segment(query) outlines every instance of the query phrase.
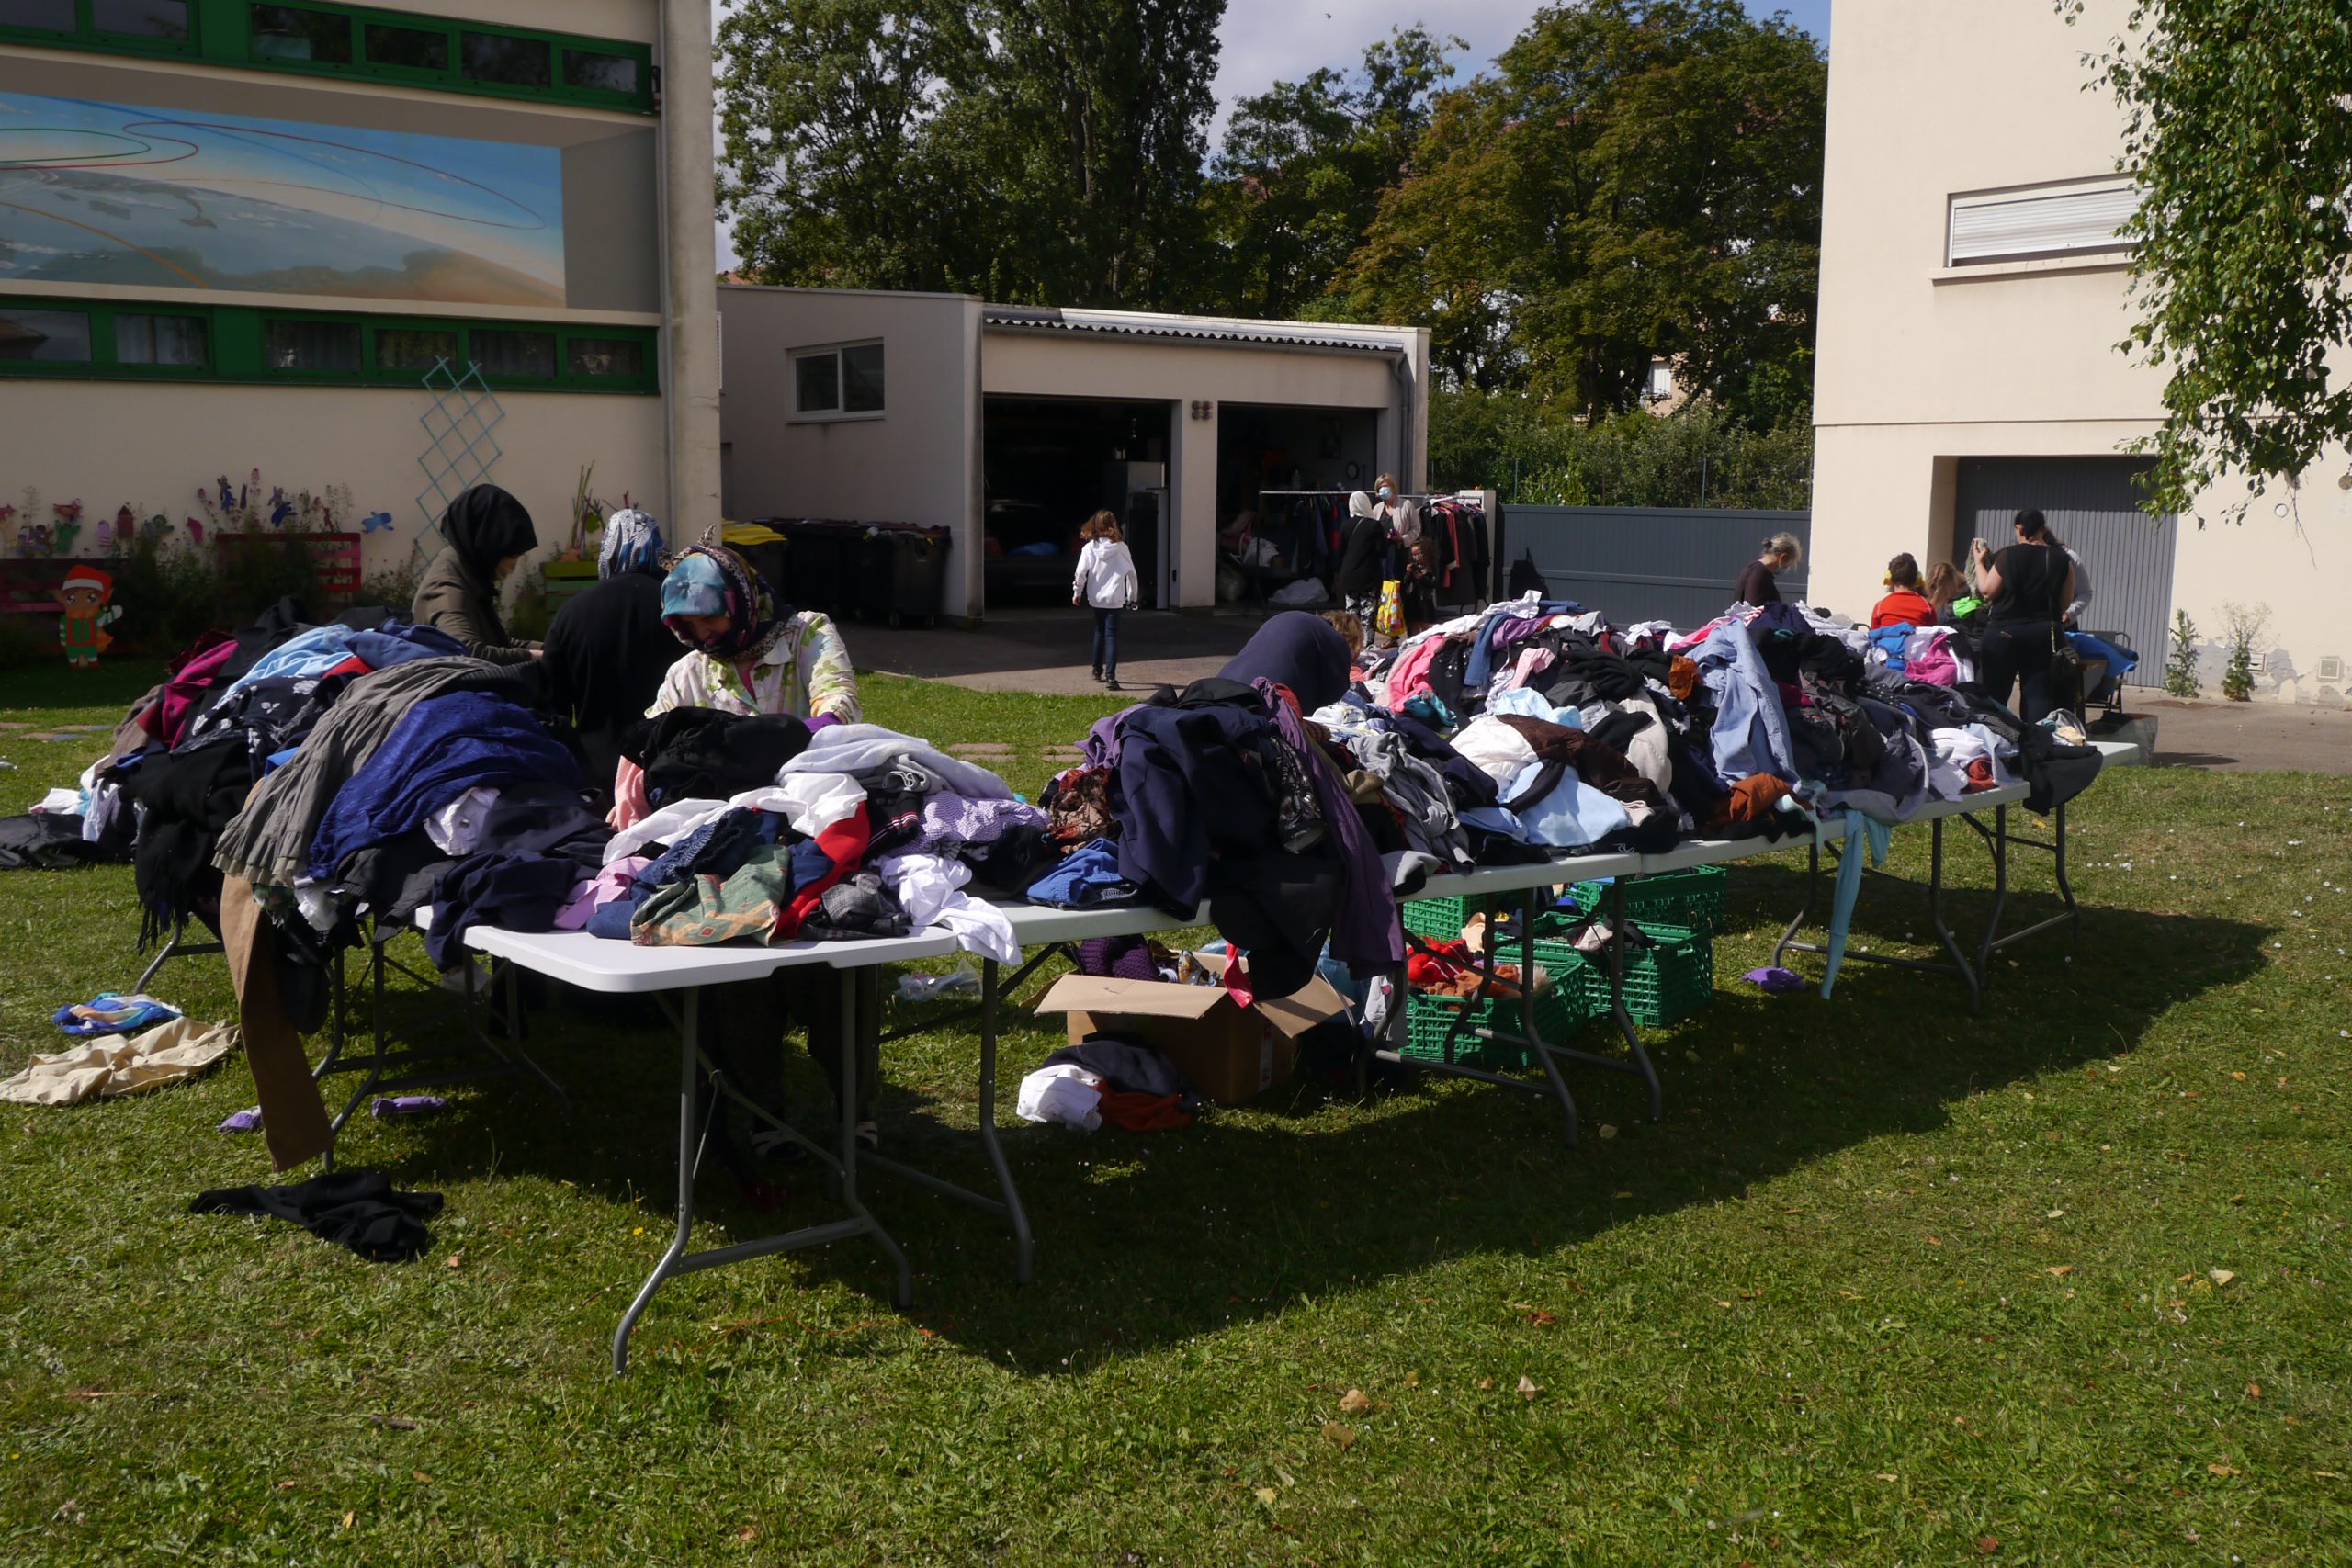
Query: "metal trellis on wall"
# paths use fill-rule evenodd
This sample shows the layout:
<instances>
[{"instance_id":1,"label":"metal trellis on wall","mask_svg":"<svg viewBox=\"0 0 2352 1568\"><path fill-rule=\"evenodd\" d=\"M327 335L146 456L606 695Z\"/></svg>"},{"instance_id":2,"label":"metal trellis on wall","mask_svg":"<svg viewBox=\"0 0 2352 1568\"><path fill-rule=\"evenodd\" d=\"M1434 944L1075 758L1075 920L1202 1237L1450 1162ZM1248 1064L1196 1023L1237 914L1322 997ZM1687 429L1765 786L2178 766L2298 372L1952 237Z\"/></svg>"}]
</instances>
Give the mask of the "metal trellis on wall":
<instances>
[{"instance_id":1,"label":"metal trellis on wall","mask_svg":"<svg viewBox=\"0 0 2352 1568\"><path fill-rule=\"evenodd\" d=\"M461 375L445 359L438 359L422 382L434 400L420 420L430 443L418 460L428 482L415 498L426 524L418 547L422 550L424 539L437 534L440 518L455 497L472 486L489 481L492 466L502 455L492 432L504 417L502 405L476 366L469 366Z\"/></svg>"}]
</instances>

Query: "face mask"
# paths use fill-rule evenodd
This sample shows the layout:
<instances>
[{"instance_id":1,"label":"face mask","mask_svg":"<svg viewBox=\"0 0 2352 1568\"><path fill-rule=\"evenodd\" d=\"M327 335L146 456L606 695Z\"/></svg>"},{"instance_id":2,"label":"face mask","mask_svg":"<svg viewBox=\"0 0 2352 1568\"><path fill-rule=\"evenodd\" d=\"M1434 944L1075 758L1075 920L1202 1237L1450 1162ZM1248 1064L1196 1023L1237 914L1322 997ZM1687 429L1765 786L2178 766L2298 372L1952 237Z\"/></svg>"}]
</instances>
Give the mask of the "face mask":
<instances>
[{"instance_id":1,"label":"face mask","mask_svg":"<svg viewBox=\"0 0 2352 1568\"><path fill-rule=\"evenodd\" d=\"M1380 500L1385 501L1393 499L1394 493L1390 488L1384 486L1379 488L1376 493Z\"/></svg>"}]
</instances>

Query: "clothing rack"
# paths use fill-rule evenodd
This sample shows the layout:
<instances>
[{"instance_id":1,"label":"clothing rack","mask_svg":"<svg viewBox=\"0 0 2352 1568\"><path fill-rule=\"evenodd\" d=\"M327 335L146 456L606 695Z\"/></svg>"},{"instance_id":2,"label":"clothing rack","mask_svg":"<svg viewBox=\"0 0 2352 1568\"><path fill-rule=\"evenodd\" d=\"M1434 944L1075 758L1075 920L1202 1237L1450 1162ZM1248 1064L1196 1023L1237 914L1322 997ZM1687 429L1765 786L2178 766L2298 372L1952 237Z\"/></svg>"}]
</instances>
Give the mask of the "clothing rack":
<instances>
[{"instance_id":1,"label":"clothing rack","mask_svg":"<svg viewBox=\"0 0 2352 1568\"><path fill-rule=\"evenodd\" d=\"M1494 491L1482 489L1466 489L1451 491L1403 492L1397 499L1423 506L1438 502L1475 509L1486 522L1486 577L1474 576L1466 584L1456 584L1452 591L1459 594L1465 586L1467 596L1440 600L1445 604L1483 606L1491 601L1491 574L1499 557L1500 530L1498 499ZM1341 506L1358 490L1305 490L1262 489L1258 491L1258 514L1261 525L1280 506L1304 500L1328 501ZM1257 598L1263 601L1264 569L1244 566ZM1293 573L1294 578L1320 573Z\"/></svg>"}]
</instances>

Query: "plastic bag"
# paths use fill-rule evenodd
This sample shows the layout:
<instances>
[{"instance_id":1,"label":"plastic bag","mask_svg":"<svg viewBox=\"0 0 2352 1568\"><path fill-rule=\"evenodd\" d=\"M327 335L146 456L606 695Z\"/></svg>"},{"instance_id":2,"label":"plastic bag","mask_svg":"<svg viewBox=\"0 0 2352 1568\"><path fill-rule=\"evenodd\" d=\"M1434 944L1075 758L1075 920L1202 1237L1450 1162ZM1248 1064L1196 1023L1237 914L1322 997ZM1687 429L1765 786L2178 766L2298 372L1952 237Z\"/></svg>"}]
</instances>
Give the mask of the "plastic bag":
<instances>
[{"instance_id":1,"label":"plastic bag","mask_svg":"<svg viewBox=\"0 0 2352 1568\"><path fill-rule=\"evenodd\" d=\"M912 973L902 975L898 983L897 995L899 999L913 1002L930 1001L949 996L978 991L981 977L968 959L950 974Z\"/></svg>"},{"instance_id":2,"label":"plastic bag","mask_svg":"<svg viewBox=\"0 0 2352 1568\"><path fill-rule=\"evenodd\" d=\"M1402 582L1396 579L1383 581L1374 617L1374 630L1379 636L1400 638L1406 633L1406 622L1402 605Z\"/></svg>"}]
</instances>

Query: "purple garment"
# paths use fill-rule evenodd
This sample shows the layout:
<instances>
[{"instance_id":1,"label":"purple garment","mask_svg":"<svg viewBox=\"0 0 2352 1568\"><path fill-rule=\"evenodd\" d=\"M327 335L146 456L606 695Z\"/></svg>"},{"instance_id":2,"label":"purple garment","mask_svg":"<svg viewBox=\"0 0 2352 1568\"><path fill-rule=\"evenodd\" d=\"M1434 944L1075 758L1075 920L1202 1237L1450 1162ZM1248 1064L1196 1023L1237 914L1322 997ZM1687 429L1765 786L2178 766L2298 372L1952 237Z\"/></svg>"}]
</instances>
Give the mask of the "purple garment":
<instances>
[{"instance_id":1,"label":"purple garment","mask_svg":"<svg viewBox=\"0 0 2352 1568\"><path fill-rule=\"evenodd\" d=\"M1262 679L1252 683L1270 707L1277 730L1305 759L1325 818L1336 828L1344 895L1329 943L1331 956L1348 964L1358 977L1368 978L1404 961L1405 949L1393 887L1354 802L1331 763L1306 733L1297 713Z\"/></svg>"},{"instance_id":2,"label":"purple garment","mask_svg":"<svg viewBox=\"0 0 2352 1568\"><path fill-rule=\"evenodd\" d=\"M594 878L577 884L569 900L555 917L554 929L560 931L584 930L596 908L617 900L634 900L637 874L652 862L646 856L628 856L605 866Z\"/></svg>"},{"instance_id":3,"label":"purple garment","mask_svg":"<svg viewBox=\"0 0 2352 1568\"><path fill-rule=\"evenodd\" d=\"M1048 823L1045 811L1024 802L1007 799L977 799L941 790L922 801L920 836L909 846L897 852L952 855L963 846L991 844L1017 827L1044 829Z\"/></svg>"},{"instance_id":4,"label":"purple garment","mask_svg":"<svg viewBox=\"0 0 2352 1568\"><path fill-rule=\"evenodd\" d=\"M1139 936L1085 939L1078 946L1078 970L1082 975L1149 982L1160 979L1147 942Z\"/></svg>"},{"instance_id":5,"label":"purple garment","mask_svg":"<svg viewBox=\"0 0 2352 1568\"><path fill-rule=\"evenodd\" d=\"M403 1116L435 1113L447 1109L448 1100L440 1095L422 1094L376 1098L371 1104L371 1114L378 1119Z\"/></svg>"},{"instance_id":6,"label":"purple garment","mask_svg":"<svg viewBox=\"0 0 2352 1568\"><path fill-rule=\"evenodd\" d=\"M1747 972L1742 978L1769 992L1781 992L1804 988L1805 983L1801 976L1787 969L1774 966L1767 966Z\"/></svg>"},{"instance_id":7,"label":"purple garment","mask_svg":"<svg viewBox=\"0 0 2352 1568\"><path fill-rule=\"evenodd\" d=\"M1139 704L1097 721L1080 748L1086 767L1114 769L1118 766L1121 748L1117 731L1121 720Z\"/></svg>"},{"instance_id":8,"label":"purple garment","mask_svg":"<svg viewBox=\"0 0 2352 1568\"><path fill-rule=\"evenodd\" d=\"M261 1107L255 1106L232 1113L216 1129L221 1134L247 1134L260 1130L263 1123Z\"/></svg>"}]
</instances>

